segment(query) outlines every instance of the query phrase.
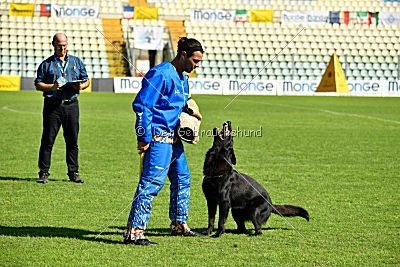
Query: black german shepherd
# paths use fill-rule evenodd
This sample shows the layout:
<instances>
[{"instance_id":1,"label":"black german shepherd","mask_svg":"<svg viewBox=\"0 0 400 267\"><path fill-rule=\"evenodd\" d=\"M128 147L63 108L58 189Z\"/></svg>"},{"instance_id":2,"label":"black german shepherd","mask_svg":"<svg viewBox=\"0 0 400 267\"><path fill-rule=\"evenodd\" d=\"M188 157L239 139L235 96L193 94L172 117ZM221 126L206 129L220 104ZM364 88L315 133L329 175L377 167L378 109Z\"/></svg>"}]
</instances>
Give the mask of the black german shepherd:
<instances>
[{"instance_id":1,"label":"black german shepherd","mask_svg":"<svg viewBox=\"0 0 400 267\"><path fill-rule=\"evenodd\" d=\"M205 176L202 184L203 192L207 200L208 210L208 228L205 234L210 235L214 228L215 216L218 205L219 207L219 219L217 232L211 237L220 237L225 231L225 225L230 207L232 210L232 215L237 225L237 233L246 233L245 222L249 220L254 224L255 230L254 236L262 234L261 225L266 223L271 213L280 214L284 216L299 216L309 220L309 214L305 209L297 206L287 205L273 205L269 195L265 188L253 179L247 175L238 172L232 168L236 163L236 159L233 147L233 142L231 122L228 121L223 124L223 128L220 133L217 127L213 129L214 140L213 145L206 154L203 170Z\"/></svg>"}]
</instances>

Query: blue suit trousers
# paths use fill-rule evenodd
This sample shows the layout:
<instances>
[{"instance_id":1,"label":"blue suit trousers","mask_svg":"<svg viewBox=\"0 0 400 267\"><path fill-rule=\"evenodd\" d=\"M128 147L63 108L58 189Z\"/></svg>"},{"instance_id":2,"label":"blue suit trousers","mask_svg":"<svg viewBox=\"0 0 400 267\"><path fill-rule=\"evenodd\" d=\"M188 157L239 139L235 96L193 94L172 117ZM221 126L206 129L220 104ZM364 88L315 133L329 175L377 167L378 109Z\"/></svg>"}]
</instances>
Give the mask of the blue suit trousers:
<instances>
[{"instance_id":1,"label":"blue suit trousers","mask_svg":"<svg viewBox=\"0 0 400 267\"><path fill-rule=\"evenodd\" d=\"M166 180L167 174L171 183L170 188L170 198L169 217L172 222L186 222L189 212L190 189L191 181L190 172L187 163L182 142L179 139L176 143L172 144L157 142L151 142L149 147L144 156L143 161L143 170L134 198L127 225L128 228L137 227L142 229L146 229L149 221L152 208L152 202L164 185Z\"/></svg>"}]
</instances>

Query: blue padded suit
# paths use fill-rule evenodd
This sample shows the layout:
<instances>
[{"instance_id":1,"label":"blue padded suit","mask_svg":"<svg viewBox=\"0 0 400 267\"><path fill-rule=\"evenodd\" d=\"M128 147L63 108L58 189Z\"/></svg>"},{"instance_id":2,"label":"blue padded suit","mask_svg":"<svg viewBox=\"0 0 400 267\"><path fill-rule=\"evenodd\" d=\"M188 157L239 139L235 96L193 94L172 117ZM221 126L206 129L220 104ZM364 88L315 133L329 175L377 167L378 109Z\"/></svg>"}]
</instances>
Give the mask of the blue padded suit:
<instances>
[{"instance_id":1,"label":"blue padded suit","mask_svg":"<svg viewBox=\"0 0 400 267\"><path fill-rule=\"evenodd\" d=\"M189 93L186 76L182 72L182 80L171 63L165 61L148 72L142 82L142 87L132 105L137 118L135 128L138 141L151 143L143 158L143 171L135 194L127 225L128 229L135 227L146 229L149 221L152 208L151 202L158 194L165 182L167 174L171 183L169 216L172 222L186 222L189 211L190 188L191 180L182 142L179 140L173 144L174 129L178 122L179 117L188 99Z\"/></svg>"}]
</instances>

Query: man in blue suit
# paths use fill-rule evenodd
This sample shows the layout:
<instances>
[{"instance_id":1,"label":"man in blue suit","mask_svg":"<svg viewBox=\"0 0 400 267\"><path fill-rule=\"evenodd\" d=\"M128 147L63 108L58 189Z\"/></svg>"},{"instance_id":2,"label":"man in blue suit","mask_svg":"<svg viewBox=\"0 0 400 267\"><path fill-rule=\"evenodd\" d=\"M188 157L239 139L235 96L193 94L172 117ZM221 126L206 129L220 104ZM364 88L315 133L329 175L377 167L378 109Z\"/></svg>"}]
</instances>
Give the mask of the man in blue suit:
<instances>
[{"instance_id":1,"label":"man in blue suit","mask_svg":"<svg viewBox=\"0 0 400 267\"><path fill-rule=\"evenodd\" d=\"M169 216L171 221L170 227L173 235L194 236L202 236L191 230L186 223L189 211L190 187L191 182L190 175L182 142L174 136L174 130L177 126L179 117L189 97L189 91L187 78L184 72L189 73L198 67L204 52L200 43L195 39L184 38L179 39L177 55L171 62L164 62L150 70L145 76L142 82L142 88L136 97L132 105L136 116L136 123L135 127L137 138L139 154L143 154L143 169L133 202L124 236L124 242L139 245L158 245L145 238L144 233L149 221L152 208L151 204L165 183L167 174L171 184Z\"/></svg>"}]
</instances>

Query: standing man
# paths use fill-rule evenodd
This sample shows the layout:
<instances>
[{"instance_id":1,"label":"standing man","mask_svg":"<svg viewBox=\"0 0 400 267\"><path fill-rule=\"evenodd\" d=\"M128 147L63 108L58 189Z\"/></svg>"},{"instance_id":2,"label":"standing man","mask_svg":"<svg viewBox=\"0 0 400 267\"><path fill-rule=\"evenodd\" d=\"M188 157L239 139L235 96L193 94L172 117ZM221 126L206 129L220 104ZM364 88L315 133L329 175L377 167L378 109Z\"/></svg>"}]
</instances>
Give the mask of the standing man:
<instances>
[{"instance_id":1,"label":"standing man","mask_svg":"<svg viewBox=\"0 0 400 267\"><path fill-rule=\"evenodd\" d=\"M170 202L169 215L171 222L170 226L173 235L194 236L203 236L190 229L186 223L189 211L190 189L191 180L182 142L178 139L174 143L174 131L183 108L188 100L189 94L188 82L184 72L189 73L198 67L204 52L199 40L184 38L179 39L177 55L171 62L164 62L150 70L142 81L142 87L132 105L137 118L135 127L137 138L139 154L144 153L143 160L143 169L132 205L126 229L123 236L125 243L132 243L138 245L157 245L157 243L147 240L144 236L150 217L152 207L151 203L163 186L168 175L170 182Z\"/></svg>"},{"instance_id":2,"label":"standing man","mask_svg":"<svg viewBox=\"0 0 400 267\"><path fill-rule=\"evenodd\" d=\"M39 183L48 183L49 171L51 159L52 148L61 125L63 127L65 143L66 143L66 158L69 180L78 183L84 182L80 177L78 173L78 144L77 146L79 127L79 106L78 101L79 91L83 90L89 86L89 79L82 61L78 58L67 53L68 39L64 33L58 33L53 36L52 44L54 48L54 54L41 63L37 71L37 77L35 80L35 85L36 89L43 92L44 99L43 116L43 129L39 157ZM75 81L80 79L80 82L65 84L68 82Z\"/></svg>"}]
</instances>

